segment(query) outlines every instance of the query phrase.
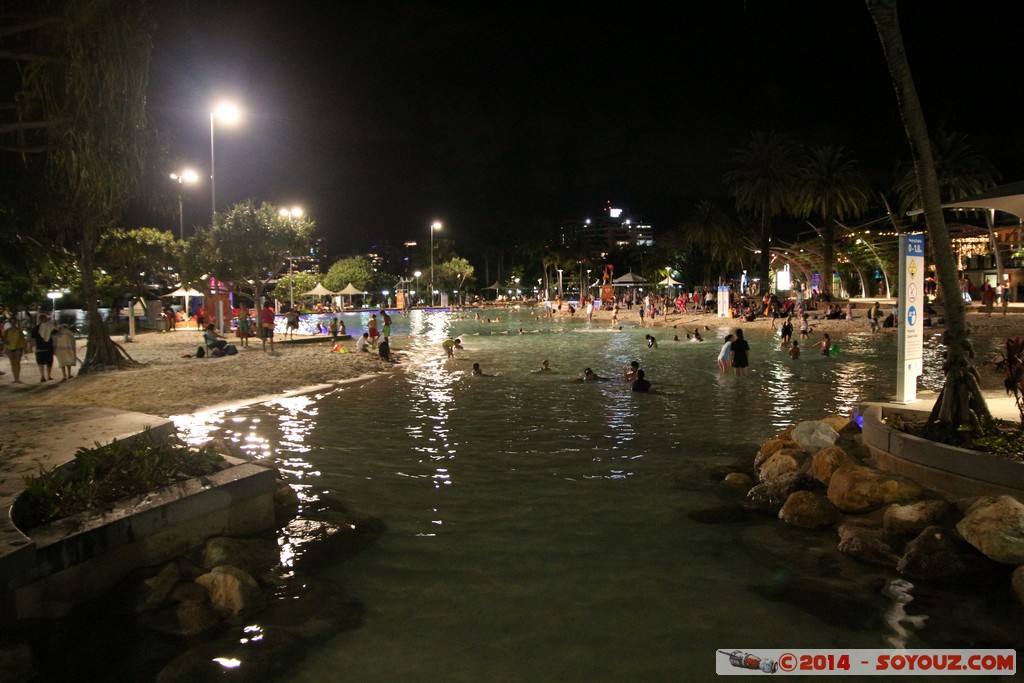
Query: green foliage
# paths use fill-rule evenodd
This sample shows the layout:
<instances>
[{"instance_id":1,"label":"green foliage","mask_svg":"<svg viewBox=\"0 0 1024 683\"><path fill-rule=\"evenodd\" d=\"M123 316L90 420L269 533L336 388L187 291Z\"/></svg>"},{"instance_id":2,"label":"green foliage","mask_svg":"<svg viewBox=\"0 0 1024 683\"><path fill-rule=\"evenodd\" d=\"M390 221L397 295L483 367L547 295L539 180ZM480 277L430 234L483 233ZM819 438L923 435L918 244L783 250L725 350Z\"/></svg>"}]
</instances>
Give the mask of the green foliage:
<instances>
[{"instance_id":1,"label":"green foliage","mask_svg":"<svg viewBox=\"0 0 1024 683\"><path fill-rule=\"evenodd\" d=\"M333 291L340 291L350 283L361 291L370 291L374 283L374 273L372 264L368 258L361 256L357 256L339 260L333 264L323 279L324 286Z\"/></svg>"},{"instance_id":2,"label":"green foliage","mask_svg":"<svg viewBox=\"0 0 1024 683\"><path fill-rule=\"evenodd\" d=\"M176 269L180 261L183 244L175 239L172 233L154 228L145 227L134 229L115 228L105 234L100 241L96 260L97 266L104 271L96 275L97 293L118 295L125 291L132 291L138 299L143 299L147 290L146 285L151 283L169 287L171 283L169 268Z\"/></svg>"},{"instance_id":3,"label":"green foliage","mask_svg":"<svg viewBox=\"0 0 1024 683\"><path fill-rule=\"evenodd\" d=\"M257 302L269 282L285 269L290 255L304 253L315 228L315 223L306 217L296 218L280 215L278 208L265 202L258 206L252 199L232 207L227 213L217 214L213 227L199 230L187 244L184 262L184 274L187 281L197 281L206 275L211 275L230 286L231 290Z\"/></svg>"},{"instance_id":4,"label":"green foliage","mask_svg":"<svg viewBox=\"0 0 1024 683\"><path fill-rule=\"evenodd\" d=\"M210 447L196 449L179 442L154 441L147 438L134 444L119 441L106 445L78 449L74 460L65 467L41 470L39 475L25 478L25 491L14 506L14 521L20 529L30 529L84 511L101 509L127 497L144 493L190 478L212 474L220 469L225 459Z\"/></svg>"},{"instance_id":5,"label":"green foliage","mask_svg":"<svg viewBox=\"0 0 1024 683\"><path fill-rule=\"evenodd\" d=\"M317 284L316 275L306 272L294 272L292 273L285 273L278 277L274 290L275 297L281 301L288 301L291 295L297 306L301 305L307 308L310 303L321 301L321 297L303 296L303 293L312 290Z\"/></svg>"},{"instance_id":6,"label":"green foliage","mask_svg":"<svg viewBox=\"0 0 1024 683\"><path fill-rule=\"evenodd\" d=\"M468 260L454 255L450 260L435 266L435 281L439 291L456 291L464 289L474 281L473 277L474 269Z\"/></svg>"}]
</instances>

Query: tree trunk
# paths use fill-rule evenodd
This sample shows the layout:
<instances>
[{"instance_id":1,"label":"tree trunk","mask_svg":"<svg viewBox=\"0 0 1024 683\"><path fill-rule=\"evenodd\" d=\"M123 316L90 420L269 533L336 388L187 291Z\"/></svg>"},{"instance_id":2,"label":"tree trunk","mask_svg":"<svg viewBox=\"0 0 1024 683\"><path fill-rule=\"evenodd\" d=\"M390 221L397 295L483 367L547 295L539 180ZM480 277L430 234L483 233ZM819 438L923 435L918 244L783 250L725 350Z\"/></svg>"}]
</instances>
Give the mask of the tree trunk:
<instances>
[{"instance_id":1,"label":"tree trunk","mask_svg":"<svg viewBox=\"0 0 1024 683\"><path fill-rule=\"evenodd\" d=\"M899 24L895 0L866 0L880 39L896 92L899 108L909 143L930 239L935 257L938 282L944 300L946 327L943 341L946 348L946 357L944 365L945 381L929 418L930 427L949 436L955 435L962 426L977 432L982 423L991 421L991 415L979 387L979 376L972 363L973 349L970 342L964 302L960 295L958 273L948 231L942 212L940 194L927 128L906 55Z\"/></svg>"},{"instance_id":2,"label":"tree trunk","mask_svg":"<svg viewBox=\"0 0 1024 683\"><path fill-rule=\"evenodd\" d=\"M770 288L770 253L771 241L770 222L764 212L762 212L761 219L761 235L760 246L761 250L759 264L760 280L759 291L759 295L763 295L769 292Z\"/></svg>"},{"instance_id":3,"label":"tree trunk","mask_svg":"<svg viewBox=\"0 0 1024 683\"><path fill-rule=\"evenodd\" d=\"M834 278L834 251L833 247L834 235L834 225L832 219L826 218L823 225L821 234L822 240L822 263L821 292L831 297L832 293L832 286Z\"/></svg>"},{"instance_id":4,"label":"tree trunk","mask_svg":"<svg viewBox=\"0 0 1024 683\"><path fill-rule=\"evenodd\" d=\"M82 289L86 304L88 329L88 338L85 358L82 363L81 373L114 369L122 369L139 365L122 348L112 340L100 315L96 295L94 272L94 260L97 229L85 225L82 230L80 263L82 279ZM128 311L131 316L133 311Z\"/></svg>"}]
</instances>

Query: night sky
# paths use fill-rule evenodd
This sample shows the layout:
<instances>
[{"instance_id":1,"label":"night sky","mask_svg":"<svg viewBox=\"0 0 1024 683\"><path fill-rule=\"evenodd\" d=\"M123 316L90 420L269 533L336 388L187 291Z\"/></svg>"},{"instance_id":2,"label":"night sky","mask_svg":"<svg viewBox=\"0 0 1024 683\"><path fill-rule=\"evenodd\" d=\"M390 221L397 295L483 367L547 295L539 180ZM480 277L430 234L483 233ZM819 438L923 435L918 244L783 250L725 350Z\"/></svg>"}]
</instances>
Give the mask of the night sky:
<instances>
[{"instance_id":1,"label":"night sky","mask_svg":"<svg viewBox=\"0 0 1024 683\"><path fill-rule=\"evenodd\" d=\"M244 110L240 123L215 129L218 208L248 198L304 207L317 223L328 253L339 256L362 252L382 241L426 240L432 220L440 220L457 248L487 240L499 230L525 235L597 213L609 201L662 230L678 227L699 199L725 197L721 180L727 151L757 130L782 130L807 143L835 142L849 147L880 189L889 189L894 166L909 156L892 86L866 5L856 1L707 0L656 10L649 3L518 3L168 0L158 2L149 103L152 122L168 142L170 172L188 164L201 172L202 184L185 190L186 224L209 221L210 109L217 100L230 98ZM907 49L929 125L965 134L996 164L1006 183L1024 178L1019 37L1012 2L904 2L900 9ZM137 219L177 232L177 212Z\"/></svg>"}]
</instances>

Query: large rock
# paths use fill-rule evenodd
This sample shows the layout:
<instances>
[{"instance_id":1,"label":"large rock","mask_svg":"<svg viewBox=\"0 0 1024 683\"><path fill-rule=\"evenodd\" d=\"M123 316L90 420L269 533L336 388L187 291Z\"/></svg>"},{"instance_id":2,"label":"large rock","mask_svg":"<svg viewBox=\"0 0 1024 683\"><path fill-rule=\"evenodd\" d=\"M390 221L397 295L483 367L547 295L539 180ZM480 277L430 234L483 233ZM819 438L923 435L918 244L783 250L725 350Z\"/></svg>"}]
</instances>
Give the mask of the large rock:
<instances>
[{"instance_id":1,"label":"large rock","mask_svg":"<svg viewBox=\"0 0 1024 683\"><path fill-rule=\"evenodd\" d=\"M955 531L937 526L930 526L922 531L919 535L907 544L897 566L897 570L902 574L919 579L953 581L990 581L994 579L997 566L964 541Z\"/></svg>"},{"instance_id":2,"label":"large rock","mask_svg":"<svg viewBox=\"0 0 1024 683\"><path fill-rule=\"evenodd\" d=\"M776 452L785 447L792 444L791 439L775 438L764 442L761 446L755 457L754 466L758 466Z\"/></svg>"},{"instance_id":3,"label":"large rock","mask_svg":"<svg viewBox=\"0 0 1024 683\"><path fill-rule=\"evenodd\" d=\"M0 680L4 683L27 683L35 679L36 673L33 666L31 649L26 644L8 644L0 646Z\"/></svg>"},{"instance_id":4,"label":"large rock","mask_svg":"<svg viewBox=\"0 0 1024 683\"><path fill-rule=\"evenodd\" d=\"M851 421L848 417L844 417L836 415L831 416L826 416L819 421L833 428L837 433L841 434L850 427Z\"/></svg>"},{"instance_id":5,"label":"large rock","mask_svg":"<svg viewBox=\"0 0 1024 683\"><path fill-rule=\"evenodd\" d=\"M759 505L769 507L777 512L793 492L800 490L818 490L822 488L821 484L806 474L796 472L783 475L776 479L756 485L747 494L748 499Z\"/></svg>"},{"instance_id":6,"label":"large rock","mask_svg":"<svg viewBox=\"0 0 1024 683\"><path fill-rule=\"evenodd\" d=\"M894 504L885 509L883 516L883 527L891 534L907 536L919 534L925 529L937 523L950 509L951 505L945 501L937 499L930 499L904 505Z\"/></svg>"},{"instance_id":7,"label":"large rock","mask_svg":"<svg viewBox=\"0 0 1024 683\"><path fill-rule=\"evenodd\" d=\"M209 570L222 565L228 565L240 568L250 575L269 584L272 572L280 563L280 551L275 540L267 538L248 538L214 537L207 540L203 546L199 561L203 568Z\"/></svg>"},{"instance_id":8,"label":"large rock","mask_svg":"<svg viewBox=\"0 0 1024 683\"><path fill-rule=\"evenodd\" d=\"M775 480L785 475L799 471L803 459L806 455L803 451L793 448L783 448L774 453L765 460L758 472L759 480L763 482Z\"/></svg>"},{"instance_id":9,"label":"large rock","mask_svg":"<svg viewBox=\"0 0 1024 683\"><path fill-rule=\"evenodd\" d=\"M833 446L839 437L838 432L829 424L819 421L807 421L797 424L791 435L793 441L801 448L810 453L814 453L826 447Z\"/></svg>"},{"instance_id":10,"label":"large rock","mask_svg":"<svg viewBox=\"0 0 1024 683\"><path fill-rule=\"evenodd\" d=\"M824 529L832 526L841 518L841 513L822 495L809 491L796 491L789 496L778 514L780 519L795 526L811 529Z\"/></svg>"},{"instance_id":11,"label":"large rock","mask_svg":"<svg viewBox=\"0 0 1024 683\"><path fill-rule=\"evenodd\" d=\"M186 637L199 635L208 631L217 626L221 622L221 617L210 605L206 600L190 600L173 604L148 613L142 619L143 623L155 631L173 636Z\"/></svg>"},{"instance_id":12,"label":"large rock","mask_svg":"<svg viewBox=\"0 0 1024 683\"><path fill-rule=\"evenodd\" d=\"M1012 574L1011 582L1013 590L1019 602L1024 603L1024 565L1017 567Z\"/></svg>"},{"instance_id":13,"label":"large rock","mask_svg":"<svg viewBox=\"0 0 1024 683\"><path fill-rule=\"evenodd\" d=\"M239 568L227 565L223 565L213 568L210 572L196 578L195 582L207 589L211 603L215 609L232 616L241 617L251 615L263 607L264 599L258 583L251 575Z\"/></svg>"},{"instance_id":14,"label":"large rock","mask_svg":"<svg viewBox=\"0 0 1024 683\"><path fill-rule=\"evenodd\" d=\"M818 451L811 457L810 475L827 486L832 475L839 468L856 464L854 460L848 455L844 449L838 446L829 446Z\"/></svg>"},{"instance_id":15,"label":"large rock","mask_svg":"<svg viewBox=\"0 0 1024 683\"><path fill-rule=\"evenodd\" d=\"M754 483L750 476L741 472L732 472L724 476L723 483L731 487L738 489L743 489L748 490Z\"/></svg>"},{"instance_id":16,"label":"large rock","mask_svg":"<svg viewBox=\"0 0 1024 683\"><path fill-rule=\"evenodd\" d=\"M865 467L844 467L835 471L831 476L828 487L828 498L831 503L844 512L853 513L869 512L887 504L910 501L919 498L924 494L922 488L915 483Z\"/></svg>"},{"instance_id":17,"label":"large rock","mask_svg":"<svg viewBox=\"0 0 1024 683\"><path fill-rule=\"evenodd\" d=\"M988 557L1003 564L1016 565L1024 564L1024 504L1008 495L978 498L966 511L964 517L956 526L961 535L972 545Z\"/></svg>"},{"instance_id":18,"label":"large rock","mask_svg":"<svg viewBox=\"0 0 1024 683\"><path fill-rule=\"evenodd\" d=\"M167 564L155 575L143 580L139 588L139 598L137 602L137 612L153 609L167 602L173 590L181 576L181 571L177 563L172 562Z\"/></svg>"},{"instance_id":19,"label":"large rock","mask_svg":"<svg viewBox=\"0 0 1024 683\"><path fill-rule=\"evenodd\" d=\"M893 547L891 538L882 529L854 523L843 523L838 529L839 538L838 549L843 553L869 563L888 568L895 568L900 558Z\"/></svg>"}]
</instances>

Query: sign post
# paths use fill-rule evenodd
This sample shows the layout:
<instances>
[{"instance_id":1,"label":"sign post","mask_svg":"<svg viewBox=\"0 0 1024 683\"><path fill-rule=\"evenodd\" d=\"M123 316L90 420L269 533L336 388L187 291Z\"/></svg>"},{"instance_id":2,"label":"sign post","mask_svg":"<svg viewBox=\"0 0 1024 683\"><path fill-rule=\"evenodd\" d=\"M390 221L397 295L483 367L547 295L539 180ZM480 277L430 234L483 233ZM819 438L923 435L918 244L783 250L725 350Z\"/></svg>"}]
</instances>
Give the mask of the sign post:
<instances>
[{"instance_id":1,"label":"sign post","mask_svg":"<svg viewBox=\"0 0 1024 683\"><path fill-rule=\"evenodd\" d=\"M898 325L897 403L909 403L916 400L917 379L922 373L924 304L924 235L900 235L899 265L900 273L900 284L895 317Z\"/></svg>"},{"instance_id":2,"label":"sign post","mask_svg":"<svg viewBox=\"0 0 1024 683\"><path fill-rule=\"evenodd\" d=\"M719 285L717 292L717 313L719 318L731 318L730 288L726 285Z\"/></svg>"}]
</instances>

